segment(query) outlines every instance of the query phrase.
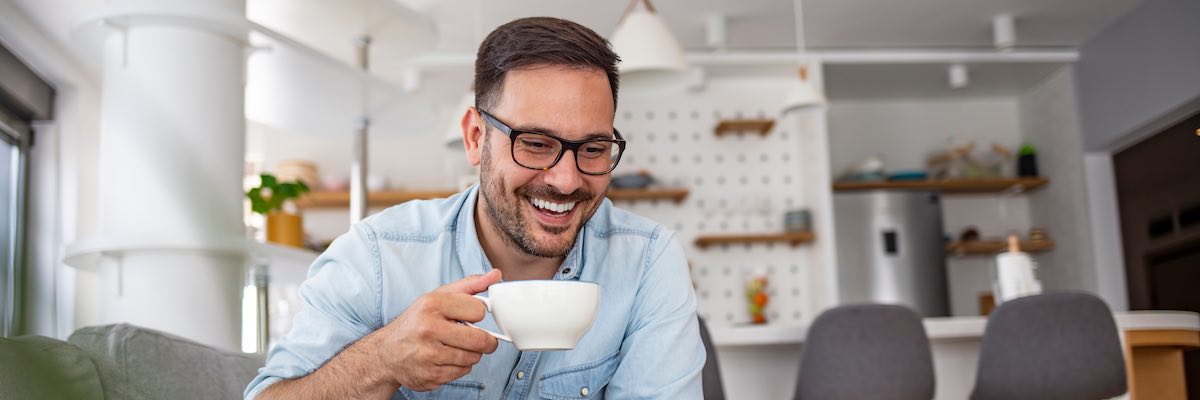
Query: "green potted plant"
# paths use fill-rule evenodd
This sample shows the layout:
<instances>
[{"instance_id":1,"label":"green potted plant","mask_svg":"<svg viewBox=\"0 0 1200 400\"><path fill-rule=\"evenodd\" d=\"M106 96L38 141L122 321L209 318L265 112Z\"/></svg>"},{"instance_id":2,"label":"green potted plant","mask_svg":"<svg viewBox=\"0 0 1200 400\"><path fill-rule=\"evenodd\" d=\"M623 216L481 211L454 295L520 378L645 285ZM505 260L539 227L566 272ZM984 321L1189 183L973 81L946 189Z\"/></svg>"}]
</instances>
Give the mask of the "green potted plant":
<instances>
[{"instance_id":1,"label":"green potted plant","mask_svg":"<svg viewBox=\"0 0 1200 400\"><path fill-rule=\"evenodd\" d=\"M281 182L274 175L265 173L260 175L260 181L259 185L247 191L246 195L251 204L251 211L266 216L266 237L268 242L295 247L304 247L302 217L298 214L287 212L284 208L285 202L299 198L305 193L310 191L309 187L301 180L289 182Z\"/></svg>"}]
</instances>

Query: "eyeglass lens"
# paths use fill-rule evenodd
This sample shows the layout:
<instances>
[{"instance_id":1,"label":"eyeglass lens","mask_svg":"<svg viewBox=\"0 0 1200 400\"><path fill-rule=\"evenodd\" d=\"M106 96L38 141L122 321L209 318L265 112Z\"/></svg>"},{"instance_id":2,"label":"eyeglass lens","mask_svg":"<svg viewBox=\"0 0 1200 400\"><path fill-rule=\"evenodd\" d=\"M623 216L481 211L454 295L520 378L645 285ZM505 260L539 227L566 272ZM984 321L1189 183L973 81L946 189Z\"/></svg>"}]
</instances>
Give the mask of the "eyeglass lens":
<instances>
[{"instance_id":1,"label":"eyeglass lens","mask_svg":"<svg viewBox=\"0 0 1200 400\"><path fill-rule=\"evenodd\" d=\"M515 161L528 168L541 169L551 167L562 152L563 143L548 136L536 133L519 133L513 142L513 156ZM577 166L582 171L588 173L605 173L611 170L619 157L619 151L616 144L610 141L594 141L582 144L574 154Z\"/></svg>"}]
</instances>

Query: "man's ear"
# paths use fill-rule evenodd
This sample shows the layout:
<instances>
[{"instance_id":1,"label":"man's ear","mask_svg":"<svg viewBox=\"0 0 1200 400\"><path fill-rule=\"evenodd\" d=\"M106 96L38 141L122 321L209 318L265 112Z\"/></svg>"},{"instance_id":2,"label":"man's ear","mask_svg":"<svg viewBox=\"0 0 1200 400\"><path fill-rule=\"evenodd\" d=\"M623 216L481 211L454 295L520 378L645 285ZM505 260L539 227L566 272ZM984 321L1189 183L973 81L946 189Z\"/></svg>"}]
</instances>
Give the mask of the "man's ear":
<instances>
[{"instance_id":1,"label":"man's ear","mask_svg":"<svg viewBox=\"0 0 1200 400\"><path fill-rule=\"evenodd\" d=\"M483 121L477 110L473 107L469 107L462 116L460 123L462 128L464 145L468 160L472 166L478 166L481 161L481 147L485 138Z\"/></svg>"}]
</instances>

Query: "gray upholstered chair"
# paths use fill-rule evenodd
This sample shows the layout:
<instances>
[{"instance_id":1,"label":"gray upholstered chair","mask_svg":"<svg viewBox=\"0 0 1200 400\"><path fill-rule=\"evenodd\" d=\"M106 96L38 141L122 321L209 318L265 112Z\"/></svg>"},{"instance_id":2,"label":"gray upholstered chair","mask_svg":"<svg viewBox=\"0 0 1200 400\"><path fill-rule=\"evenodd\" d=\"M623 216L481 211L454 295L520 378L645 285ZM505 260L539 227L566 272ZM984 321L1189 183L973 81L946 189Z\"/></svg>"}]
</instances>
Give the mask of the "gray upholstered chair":
<instances>
[{"instance_id":1,"label":"gray upholstered chair","mask_svg":"<svg viewBox=\"0 0 1200 400\"><path fill-rule=\"evenodd\" d=\"M220 350L183 338L157 331L125 324L85 327L72 334L67 342L39 336L0 338L0 399L83 399L87 400L216 399L240 399L246 386L265 362L262 355Z\"/></svg>"},{"instance_id":2,"label":"gray upholstered chair","mask_svg":"<svg viewBox=\"0 0 1200 400\"><path fill-rule=\"evenodd\" d=\"M1112 398L1126 392L1125 368L1118 330L1109 309L1104 302L1092 295L1083 293L1051 293L1015 299L1004 303L992 312L983 338L975 386L971 398L977 400L1022 399L1092 400Z\"/></svg>"},{"instance_id":3,"label":"gray upholstered chair","mask_svg":"<svg viewBox=\"0 0 1200 400\"><path fill-rule=\"evenodd\" d=\"M246 386L265 362L263 355L216 349L188 339L158 331L126 324L80 328L69 337L68 342L88 354L95 363L107 399L240 399Z\"/></svg>"},{"instance_id":4,"label":"gray upholstered chair","mask_svg":"<svg viewBox=\"0 0 1200 400\"><path fill-rule=\"evenodd\" d=\"M721 400L725 399L722 381L717 359L717 355L714 347L711 342L710 334L704 321L702 318L698 318L702 342L707 355L706 362L702 370L703 392L704 400Z\"/></svg>"},{"instance_id":5,"label":"gray upholstered chair","mask_svg":"<svg viewBox=\"0 0 1200 400\"><path fill-rule=\"evenodd\" d=\"M827 311L818 316L809 329L803 346L795 398L801 400L875 399L880 400L930 400L935 394L935 380L929 342L920 316L908 308L895 305L868 304L841 306Z\"/></svg>"}]
</instances>

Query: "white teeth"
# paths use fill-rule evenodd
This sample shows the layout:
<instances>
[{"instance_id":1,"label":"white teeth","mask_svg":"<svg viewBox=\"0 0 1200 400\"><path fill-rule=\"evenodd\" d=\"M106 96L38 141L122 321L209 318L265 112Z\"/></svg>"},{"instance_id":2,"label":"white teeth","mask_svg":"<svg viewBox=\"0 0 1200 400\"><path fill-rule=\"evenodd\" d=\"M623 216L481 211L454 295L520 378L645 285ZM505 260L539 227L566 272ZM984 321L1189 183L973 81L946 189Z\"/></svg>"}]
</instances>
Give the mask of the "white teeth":
<instances>
[{"instance_id":1,"label":"white teeth","mask_svg":"<svg viewBox=\"0 0 1200 400\"><path fill-rule=\"evenodd\" d=\"M553 212L560 213L567 212L573 209L577 202L561 203L556 203L541 199L531 197L530 200L532 204L539 208L545 209Z\"/></svg>"}]
</instances>

